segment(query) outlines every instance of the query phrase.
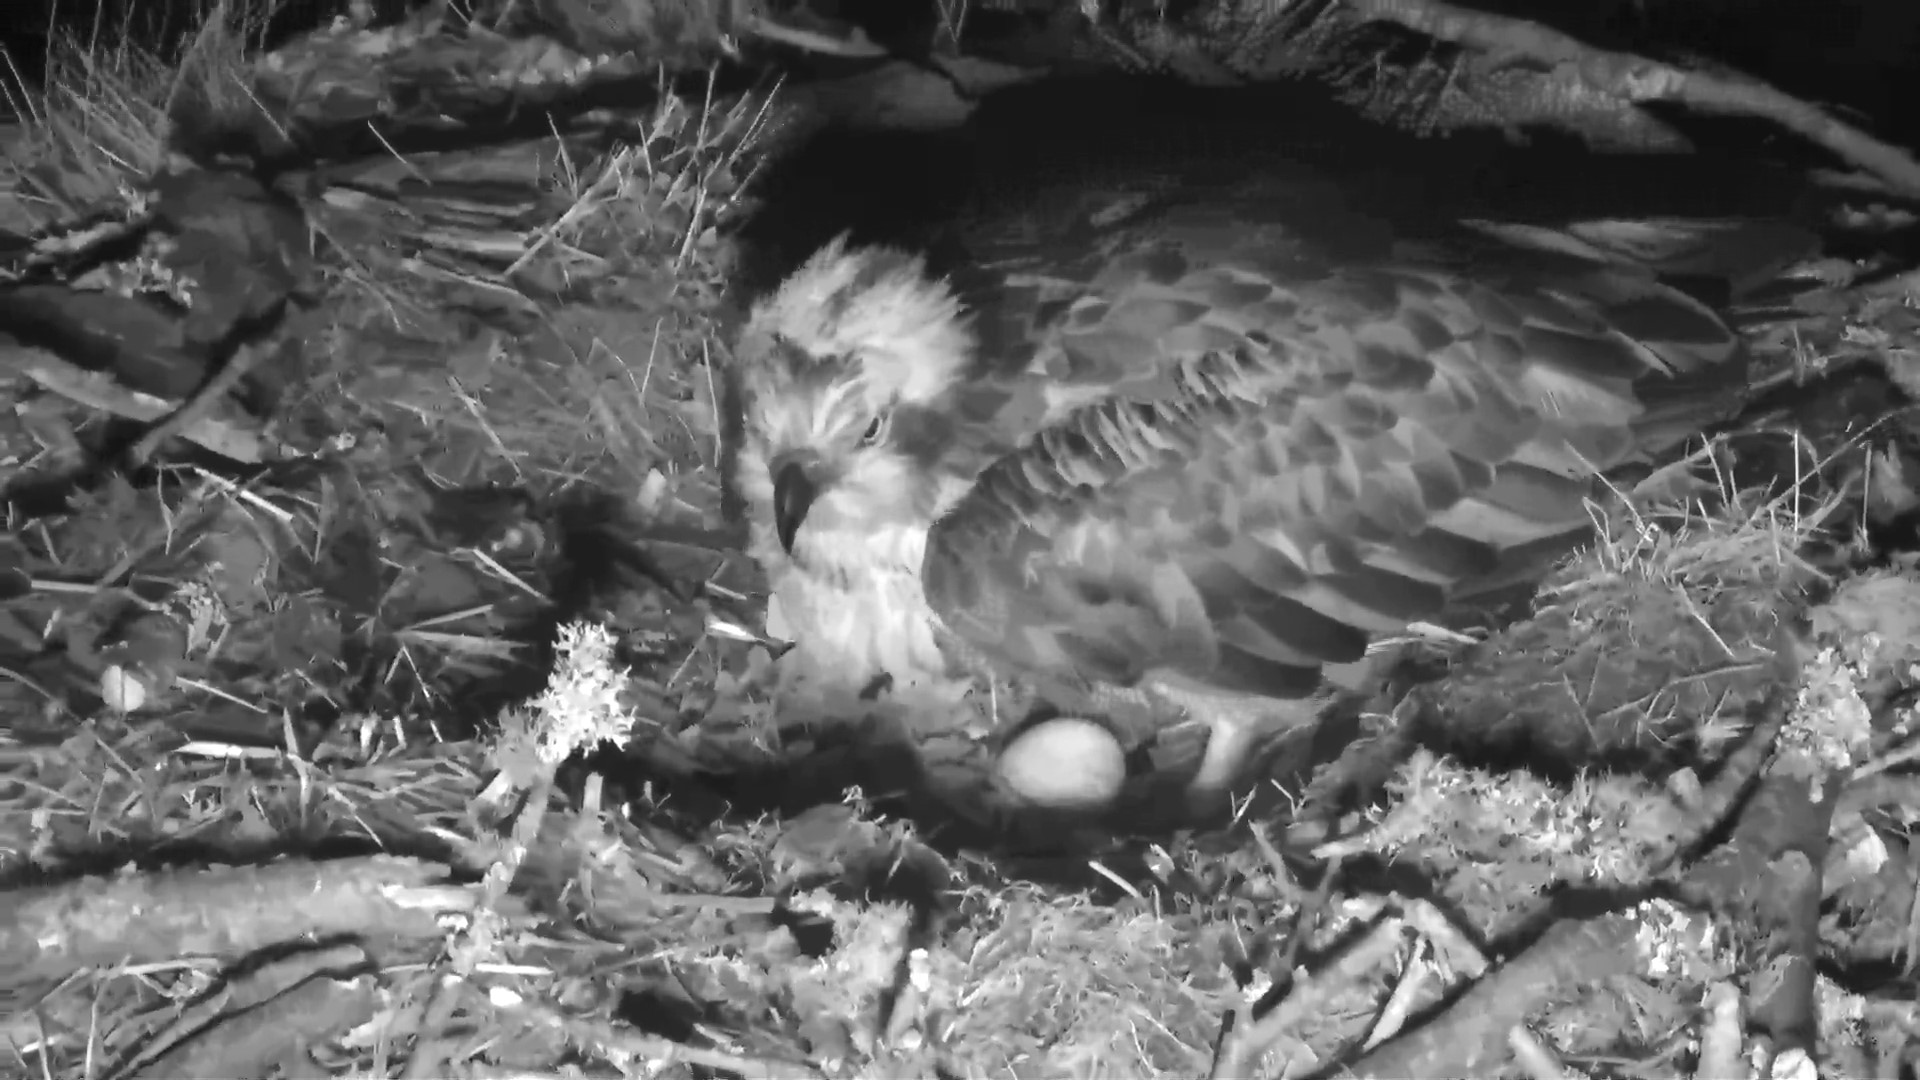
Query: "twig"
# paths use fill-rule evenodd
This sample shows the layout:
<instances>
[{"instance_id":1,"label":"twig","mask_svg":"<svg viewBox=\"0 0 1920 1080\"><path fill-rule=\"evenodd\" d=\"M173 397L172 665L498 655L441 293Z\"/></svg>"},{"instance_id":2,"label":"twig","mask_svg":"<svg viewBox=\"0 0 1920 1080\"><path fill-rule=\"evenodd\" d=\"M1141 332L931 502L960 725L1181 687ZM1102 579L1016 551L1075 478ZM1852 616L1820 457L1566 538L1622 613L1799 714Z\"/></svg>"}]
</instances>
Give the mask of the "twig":
<instances>
[{"instance_id":1,"label":"twig","mask_svg":"<svg viewBox=\"0 0 1920 1080\"><path fill-rule=\"evenodd\" d=\"M419 1040L402 1075L404 1080L422 1080L437 1075L445 1075L450 1066L456 1065L457 1046L445 1033L455 1013L460 998L459 989L466 985L465 980L440 978L432 981L430 996L422 1010L419 1022Z\"/></svg>"},{"instance_id":2,"label":"twig","mask_svg":"<svg viewBox=\"0 0 1920 1080\"><path fill-rule=\"evenodd\" d=\"M1508 1030L1507 1041L1516 1061L1530 1080L1574 1080L1581 1075L1569 1069L1559 1061L1557 1055L1522 1025L1517 1025Z\"/></svg>"},{"instance_id":3,"label":"twig","mask_svg":"<svg viewBox=\"0 0 1920 1080\"><path fill-rule=\"evenodd\" d=\"M1330 864L1326 869L1321 882L1321 888L1310 894L1300 886L1278 849L1273 843L1264 822L1249 822L1249 831L1256 849L1271 872L1277 888L1281 890L1282 899L1296 902L1304 900L1311 896L1318 912L1318 905L1324 904L1333 873L1338 864Z\"/></svg>"},{"instance_id":4,"label":"twig","mask_svg":"<svg viewBox=\"0 0 1920 1080\"><path fill-rule=\"evenodd\" d=\"M1330 909L1333 891L1339 883L1345 863L1345 856L1337 856L1324 863L1321 878L1312 893L1299 907L1295 924L1282 960L1281 971L1291 974L1305 945Z\"/></svg>"},{"instance_id":5,"label":"twig","mask_svg":"<svg viewBox=\"0 0 1920 1080\"><path fill-rule=\"evenodd\" d=\"M420 860L385 855L320 861L293 859L262 865L88 878L13 890L0 908L0 966L19 976L56 977L78 968L118 962L140 963L192 953L235 955L307 935L378 932L402 939L439 938L442 914L474 910L475 892L462 885L441 884L447 868ZM143 933L130 939L123 929L137 921Z\"/></svg>"},{"instance_id":6,"label":"twig","mask_svg":"<svg viewBox=\"0 0 1920 1080\"><path fill-rule=\"evenodd\" d=\"M183 1041L132 1076L137 1080L154 1080L183 1076L257 1075L272 1071L306 1042L324 1038L340 1030L363 1024L374 1014L378 993L374 978L363 976L351 979L314 978L257 1007L227 1017L207 1031Z\"/></svg>"},{"instance_id":7,"label":"twig","mask_svg":"<svg viewBox=\"0 0 1920 1080\"><path fill-rule=\"evenodd\" d=\"M739 22L742 31L767 40L783 43L803 50L828 55L856 58L876 58L888 55L887 50L871 41L857 26L846 37L836 37L822 32L786 26L750 13Z\"/></svg>"},{"instance_id":8,"label":"twig","mask_svg":"<svg viewBox=\"0 0 1920 1080\"><path fill-rule=\"evenodd\" d=\"M368 971L370 960L358 946L344 945L301 951L228 976L214 989L183 1007L107 1080L129 1080L133 1077L233 1073L271 1068L293 1042L293 1027L315 1037L327 1034L337 1014L331 1006L344 1000L368 1007L372 999L372 985L351 982ZM346 1022L356 1024L362 1017L351 1017Z\"/></svg>"},{"instance_id":9,"label":"twig","mask_svg":"<svg viewBox=\"0 0 1920 1080\"><path fill-rule=\"evenodd\" d=\"M511 1011L565 1034L576 1045L596 1047L616 1057L640 1059L657 1073L678 1062L736 1074L751 1080L818 1080L822 1075L817 1069L802 1063L750 1057L714 1047L696 1046L622 1028L598 1019L572 1016L553 1007L528 1001Z\"/></svg>"},{"instance_id":10,"label":"twig","mask_svg":"<svg viewBox=\"0 0 1920 1080\"><path fill-rule=\"evenodd\" d=\"M132 420L152 422L168 416L170 404L163 399L124 388L108 376L84 370L45 349L22 345L0 336L0 367L17 370L43 389L82 405ZM190 415L176 422L173 433L231 460L247 464L259 463L265 455L260 436L222 421Z\"/></svg>"},{"instance_id":11,"label":"twig","mask_svg":"<svg viewBox=\"0 0 1920 1080\"><path fill-rule=\"evenodd\" d=\"M1431 945L1424 937L1417 940L1400 973L1400 977L1362 1045L1370 1049L1398 1033L1404 1026L1426 984L1429 971L1427 958Z\"/></svg>"},{"instance_id":12,"label":"twig","mask_svg":"<svg viewBox=\"0 0 1920 1080\"><path fill-rule=\"evenodd\" d=\"M251 343L239 347L223 368L191 395L181 406L148 429L126 454L130 464L137 468L145 465L159 447L167 440L199 422L233 389L252 367L264 349Z\"/></svg>"},{"instance_id":13,"label":"twig","mask_svg":"<svg viewBox=\"0 0 1920 1080\"><path fill-rule=\"evenodd\" d=\"M1299 1022L1303 1013L1326 999L1335 986L1353 981L1391 955L1402 943L1405 925L1399 918L1391 917L1382 920L1350 946L1328 967L1296 983L1288 997L1255 1022L1249 1009L1243 1007L1229 1017L1217 1046L1207 1080L1223 1080L1254 1075L1254 1065L1269 1046Z\"/></svg>"},{"instance_id":14,"label":"twig","mask_svg":"<svg viewBox=\"0 0 1920 1080\"><path fill-rule=\"evenodd\" d=\"M1876 176L1897 193L1920 198L1920 162L1903 149L1881 141L1809 104L1752 77L1687 71L1656 60L1586 45L1573 37L1534 22L1468 10L1440 0L1348 0L1360 20L1392 22L1438 39L1503 56L1522 56L1559 67L1608 94L1639 104L1663 101L1681 104L1707 113L1756 116L1773 121Z\"/></svg>"},{"instance_id":15,"label":"twig","mask_svg":"<svg viewBox=\"0 0 1920 1080\"><path fill-rule=\"evenodd\" d=\"M1563 918L1523 952L1461 994L1444 1011L1413 1030L1398 1034L1348 1065L1355 1077L1488 1075L1509 1049L1508 1034L1546 996L1562 986L1591 982L1622 973L1632 966L1635 921L1627 916L1611 915L1588 921Z\"/></svg>"}]
</instances>

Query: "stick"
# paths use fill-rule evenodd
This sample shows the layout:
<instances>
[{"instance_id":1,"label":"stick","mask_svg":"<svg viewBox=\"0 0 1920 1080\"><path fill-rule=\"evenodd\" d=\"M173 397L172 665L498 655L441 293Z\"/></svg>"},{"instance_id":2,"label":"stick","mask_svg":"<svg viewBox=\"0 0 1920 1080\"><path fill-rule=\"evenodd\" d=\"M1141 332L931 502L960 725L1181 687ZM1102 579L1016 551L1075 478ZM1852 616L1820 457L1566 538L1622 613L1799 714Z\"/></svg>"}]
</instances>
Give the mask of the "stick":
<instances>
[{"instance_id":1,"label":"stick","mask_svg":"<svg viewBox=\"0 0 1920 1080\"><path fill-rule=\"evenodd\" d=\"M1496 56L1522 56L1566 70L1600 90L1636 104L1667 100L1709 113L1767 118L1880 178L1897 193L1920 198L1920 161L1899 147L1881 141L1809 104L1752 77L1689 71L1656 60L1589 46L1573 37L1537 23L1467 10L1441 0L1348 0L1360 20L1392 22L1437 39L1470 47Z\"/></svg>"}]
</instances>

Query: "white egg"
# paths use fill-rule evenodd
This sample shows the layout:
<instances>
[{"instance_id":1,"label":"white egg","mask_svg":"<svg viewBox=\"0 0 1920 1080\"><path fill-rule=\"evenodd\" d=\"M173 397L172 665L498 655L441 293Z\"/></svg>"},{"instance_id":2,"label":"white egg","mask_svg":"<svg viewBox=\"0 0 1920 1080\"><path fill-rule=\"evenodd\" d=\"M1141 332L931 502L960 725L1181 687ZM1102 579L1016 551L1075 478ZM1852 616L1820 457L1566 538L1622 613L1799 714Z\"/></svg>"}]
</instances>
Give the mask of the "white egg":
<instances>
[{"instance_id":1,"label":"white egg","mask_svg":"<svg viewBox=\"0 0 1920 1080\"><path fill-rule=\"evenodd\" d=\"M1055 809L1095 810L1110 805L1118 795L1126 774L1125 750L1108 728L1084 718L1060 717L1036 725L1021 734L1002 752L995 766L999 778L1016 793L1035 804Z\"/></svg>"},{"instance_id":2,"label":"white egg","mask_svg":"<svg viewBox=\"0 0 1920 1080\"><path fill-rule=\"evenodd\" d=\"M148 690L138 676L117 665L109 665L99 675L99 691L108 708L122 714L136 712L147 702Z\"/></svg>"}]
</instances>

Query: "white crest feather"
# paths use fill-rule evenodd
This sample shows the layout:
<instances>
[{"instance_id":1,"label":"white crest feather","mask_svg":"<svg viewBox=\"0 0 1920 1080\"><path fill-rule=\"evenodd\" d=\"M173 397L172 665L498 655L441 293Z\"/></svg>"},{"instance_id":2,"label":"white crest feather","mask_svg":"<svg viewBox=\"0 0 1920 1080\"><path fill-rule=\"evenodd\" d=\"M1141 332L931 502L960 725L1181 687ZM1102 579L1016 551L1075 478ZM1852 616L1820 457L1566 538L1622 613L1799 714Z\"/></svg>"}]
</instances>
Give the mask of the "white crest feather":
<instances>
[{"instance_id":1,"label":"white crest feather","mask_svg":"<svg viewBox=\"0 0 1920 1080\"><path fill-rule=\"evenodd\" d=\"M960 377L972 356L975 342L963 306L946 282L929 277L923 258L883 246L849 246L844 234L818 251L752 311L745 332L748 341L779 336L812 356L858 356L865 395L876 405L891 400L923 403L938 396Z\"/></svg>"}]
</instances>

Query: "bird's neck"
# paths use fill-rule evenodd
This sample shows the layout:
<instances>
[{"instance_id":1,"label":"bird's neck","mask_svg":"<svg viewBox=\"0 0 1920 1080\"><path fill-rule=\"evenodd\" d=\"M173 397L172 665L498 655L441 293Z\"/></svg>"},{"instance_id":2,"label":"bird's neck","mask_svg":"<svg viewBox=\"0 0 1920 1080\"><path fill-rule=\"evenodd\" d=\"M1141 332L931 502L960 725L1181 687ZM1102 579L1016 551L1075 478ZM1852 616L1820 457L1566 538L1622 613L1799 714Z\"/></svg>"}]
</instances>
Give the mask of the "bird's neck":
<instances>
[{"instance_id":1,"label":"bird's neck","mask_svg":"<svg viewBox=\"0 0 1920 1080\"><path fill-rule=\"evenodd\" d=\"M890 524L863 531L803 529L792 558L762 542L756 554L769 569L769 586L777 596L795 642L795 651L786 660L806 670L809 681L856 692L884 673L891 677L891 694L896 698L958 700L967 684L956 676L941 645L939 620L928 604L919 577L929 528L923 524Z\"/></svg>"}]
</instances>

